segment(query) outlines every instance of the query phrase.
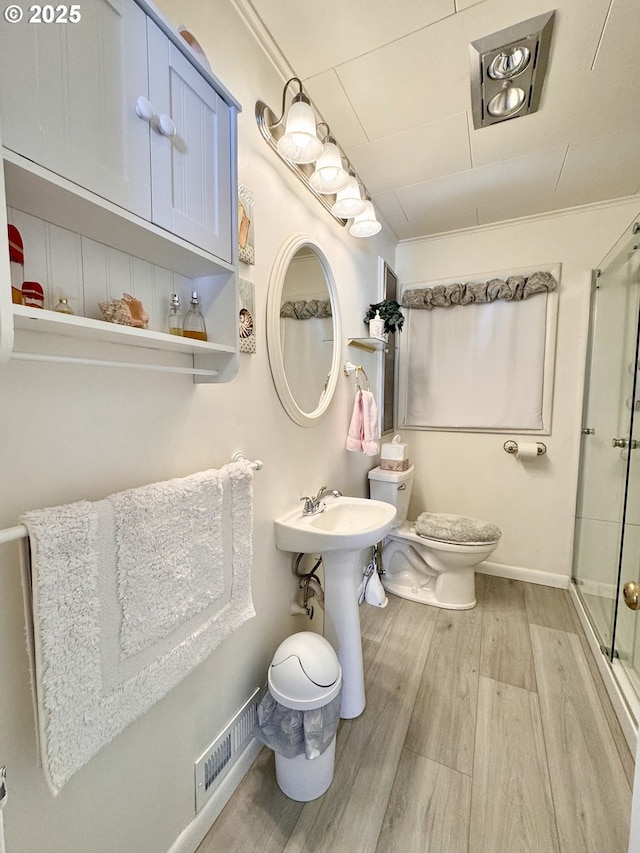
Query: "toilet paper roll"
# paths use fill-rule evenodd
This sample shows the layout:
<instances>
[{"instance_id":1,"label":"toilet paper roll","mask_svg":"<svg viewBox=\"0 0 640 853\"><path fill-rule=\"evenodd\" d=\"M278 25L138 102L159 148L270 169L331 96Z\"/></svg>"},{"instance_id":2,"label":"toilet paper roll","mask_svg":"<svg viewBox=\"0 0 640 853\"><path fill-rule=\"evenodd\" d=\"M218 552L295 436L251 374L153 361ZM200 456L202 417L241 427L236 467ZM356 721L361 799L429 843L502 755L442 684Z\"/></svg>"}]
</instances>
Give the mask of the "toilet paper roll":
<instances>
[{"instance_id":1,"label":"toilet paper roll","mask_svg":"<svg viewBox=\"0 0 640 853\"><path fill-rule=\"evenodd\" d=\"M528 460L536 459L539 457L538 450L538 444L535 442L524 442L518 441L518 449L515 455L520 459L525 461Z\"/></svg>"}]
</instances>

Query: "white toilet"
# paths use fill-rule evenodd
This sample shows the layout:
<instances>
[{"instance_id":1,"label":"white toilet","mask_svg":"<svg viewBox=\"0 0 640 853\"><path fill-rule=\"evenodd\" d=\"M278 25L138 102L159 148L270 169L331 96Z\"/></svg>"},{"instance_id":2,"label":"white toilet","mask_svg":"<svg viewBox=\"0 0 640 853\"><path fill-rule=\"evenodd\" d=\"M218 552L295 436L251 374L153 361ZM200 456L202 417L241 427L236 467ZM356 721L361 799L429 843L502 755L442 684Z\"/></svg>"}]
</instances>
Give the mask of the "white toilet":
<instances>
[{"instance_id":1,"label":"white toilet","mask_svg":"<svg viewBox=\"0 0 640 853\"><path fill-rule=\"evenodd\" d=\"M397 511L394 526L384 541L382 550L383 586L388 592L407 599L448 609L470 609L476 605L474 568L490 556L497 546L501 532L495 525L469 517L434 513L423 513L413 522L407 521L407 517L415 467L411 465L406 471L390 471L376 467L369 472L370 498L393 504Z\"/></svg>"}]
</instances>

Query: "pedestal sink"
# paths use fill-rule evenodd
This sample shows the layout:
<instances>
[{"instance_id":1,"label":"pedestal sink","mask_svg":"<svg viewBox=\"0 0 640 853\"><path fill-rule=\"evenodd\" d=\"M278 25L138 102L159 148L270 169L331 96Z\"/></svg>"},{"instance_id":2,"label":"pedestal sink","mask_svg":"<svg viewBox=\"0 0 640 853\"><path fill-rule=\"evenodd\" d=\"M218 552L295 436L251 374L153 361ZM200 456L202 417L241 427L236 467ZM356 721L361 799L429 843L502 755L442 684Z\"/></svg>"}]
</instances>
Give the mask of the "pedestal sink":
<instances>
[{"instance_id":1,"label":"pedestal sink","mask_svg":"<svg viewBox=\"0 0 640 853\"><path fill-rule=\"evenodd\" d=\"M343 671L343 691L341 718L352 718L360 715L365 706L364 677L357 592L361 577L360 551L380 541L390 530L396 514L395 507L382 501L342 496L337 498L329 497L323 511L305 517L299 507L277 519L275 523L276 546L279 550L297 553L322 554L325 582L325 622L324 635L336 651Z\"/></svg>"}]
</instances>

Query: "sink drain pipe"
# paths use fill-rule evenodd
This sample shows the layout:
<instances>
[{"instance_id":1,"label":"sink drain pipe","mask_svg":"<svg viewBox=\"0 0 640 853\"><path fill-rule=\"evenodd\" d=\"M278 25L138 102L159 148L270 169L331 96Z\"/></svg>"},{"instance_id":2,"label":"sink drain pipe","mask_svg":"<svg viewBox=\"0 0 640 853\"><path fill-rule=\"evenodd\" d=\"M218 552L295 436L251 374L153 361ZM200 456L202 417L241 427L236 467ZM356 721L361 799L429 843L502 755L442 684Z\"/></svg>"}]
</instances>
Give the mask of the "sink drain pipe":
<instances>
[{"instance_id":1,"label":"sink drain pipe","mask_svg":"<svg viewBox=\"0 0 640 853\"><path fill-rule=\"evenodd\" d=\"M300 564L305 553L301 553L296 556L294 567L294 572L299 579L298 587L301 592L292 603L291 610L292 615L301 614L313 619L314 611L314 607L308 603L311 598L315 598L320 607L324 610L324 592L320 580L317 576L316 573L323 561L320 555L310 572L300 573Z\"/></svg>"}]
</instances>

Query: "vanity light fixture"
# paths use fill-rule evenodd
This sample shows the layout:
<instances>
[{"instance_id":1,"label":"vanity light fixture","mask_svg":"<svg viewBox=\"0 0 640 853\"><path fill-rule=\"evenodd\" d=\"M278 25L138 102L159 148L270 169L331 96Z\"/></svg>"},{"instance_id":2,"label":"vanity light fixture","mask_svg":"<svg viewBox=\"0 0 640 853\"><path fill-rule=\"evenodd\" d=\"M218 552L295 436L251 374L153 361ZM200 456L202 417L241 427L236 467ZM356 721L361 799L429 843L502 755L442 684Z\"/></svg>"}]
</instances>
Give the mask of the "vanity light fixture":
<instances>
[{"instance_id":1,"label":"vanity light fixture","mask_svg":"<svg viewBox=\"0 0 640 853\"><path fill-rule=\"evenodd\" d=\"M255 114L257 123L261 133L270 146L334 218L344 226L351 219L350 235L362 237L371 236L381 230L371 199L348 159L331 133L330 129L324 120L316 121L316 114L299 78L293 77L284 84L281 113L279 117L262 101L256 101ZM288 89L294 85L299 88L292 100L287 113L286 107ZM323 127L325 131L320 139L317 132Z\"/></svg>"},{"instance_id":2,"label":"vanity light fixture","mask_svg":"<svg viewBox=\"0 0 640 853\"><path fill-rule=\"evenodd\" d=\"M365 208L365 203L361 196L358 182L352 170L348 174L349 178L346 187L340 190L336 195L336 200L331 208L331 212L337 217L347 219L352 218L364 212Z\"/></svg>"},{"instance_id":3,"label":"vanity light fixture","mask_svg":"<svg viewBox=\"0 0 640 853\"><path fill-rule=\"evenodd\" d=\"M381 230L381 226L376 217L372 202L367 195L364 201L365 208L363 212L355 216L349 229L350 235L358 237L367 237L375 235Z\"/></svg>"},{"instance_id":4,"label":"vanity light fixture","mask_svg":"<svg viewBox=\"0 0 640 853\"><path fill-rule=\"evenodd\" d=\"M472 109L475 129L536 112L539 107L543 82L548 61L554 15L552 11L472 42L470 48Z\"/></svg>"},{"instance_id":5,"label":"vanity light fixture","mask_svg":"<svg viewBox=\"0 0 640 853\"><path fill-rule=\"evenodd\" d=\"M284 115L286 92L290 83L297 82L300 87L300 91L294 98L287 114L285 134L278 140L277 146L279 153L284 157L300 164L312 163L318 159L322 153L323 147L317 136L315 118L308 96L303 92L302 83L296 78L292 78L285 86L283 93L283 101L282 114L278 122L280 123Z\"/></svg>"},{"instance_id":6,"label":"vanity light fixture","mask_svg":"<svg viewBox=\"0 0 640 853\"><path fill-rule=\"evenodd\" d=\"M346 187L349 181L349 174L344 168L342 162L342 156L334 138L328 133L324 141L322 153L315 163L315 169L310 181L312 187L322 194L329 195L335 194Z\"/></svg>"}]
</instances>

